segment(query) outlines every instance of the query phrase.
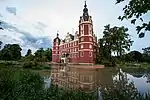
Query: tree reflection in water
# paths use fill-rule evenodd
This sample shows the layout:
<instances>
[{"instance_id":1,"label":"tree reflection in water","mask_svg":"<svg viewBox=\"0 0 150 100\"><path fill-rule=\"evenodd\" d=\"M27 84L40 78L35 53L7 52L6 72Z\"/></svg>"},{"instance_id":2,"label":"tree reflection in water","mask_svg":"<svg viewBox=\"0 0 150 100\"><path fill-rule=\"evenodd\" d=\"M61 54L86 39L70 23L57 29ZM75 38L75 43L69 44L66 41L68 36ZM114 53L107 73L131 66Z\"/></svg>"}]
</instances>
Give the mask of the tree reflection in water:
<instances>
[{"instance_id":1,"label":"tree reflection in water","mask_svg":"<svg viewBox=\"0 0 150 100\"><path fill-rule=\"evenodd\" d=\"M129 80L127 76L127 73L126 73L119 71L118 76L118 78L117 76L115 80L114 78L113 85L114 86L103 87L101 88L101 92L103 99L104 100L150 100L150 94L147 94L147 93L143 95L144 94L140 94L138 90L135 86L133 82L129 82Z\"/></svg>"}]
</instances>

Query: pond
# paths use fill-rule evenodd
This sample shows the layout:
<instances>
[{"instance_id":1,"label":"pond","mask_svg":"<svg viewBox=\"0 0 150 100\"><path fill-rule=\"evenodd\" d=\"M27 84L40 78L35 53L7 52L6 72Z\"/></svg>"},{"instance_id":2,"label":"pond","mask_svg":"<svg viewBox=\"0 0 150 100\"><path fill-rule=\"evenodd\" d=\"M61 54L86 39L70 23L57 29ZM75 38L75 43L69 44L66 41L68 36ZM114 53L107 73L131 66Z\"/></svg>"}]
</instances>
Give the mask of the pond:
<instances>
[{"instance_id":1,"label":"pond","mask_svg":"<svg viewBox=\"0 0 150 100\"><path fill-rule=\"evenodd\" d=\"M50 83L56 84L62 87L72 88L77 89L75 88L79 88L82 90L93 90L100 86L106 86L111 85L113 84L113 80L117 78L118 76L118 69L114 68L107 68L95 69L91 69L77 68L71 67L71 69L67 70L64 71L62 67L61 68L57 66L53 66L51 73L50 70L39 71L39 72L43 77L44 75L45 84L45 88L46 88L50 87ZM131 81L133 81L136 87L139 91L139 92L144 93L149 91L150 89L150 72L148 72L130 69L128 68L129 69L122 70L125 74L126 72L127 77L131 83Z\"/></svg>"}]
</instances>

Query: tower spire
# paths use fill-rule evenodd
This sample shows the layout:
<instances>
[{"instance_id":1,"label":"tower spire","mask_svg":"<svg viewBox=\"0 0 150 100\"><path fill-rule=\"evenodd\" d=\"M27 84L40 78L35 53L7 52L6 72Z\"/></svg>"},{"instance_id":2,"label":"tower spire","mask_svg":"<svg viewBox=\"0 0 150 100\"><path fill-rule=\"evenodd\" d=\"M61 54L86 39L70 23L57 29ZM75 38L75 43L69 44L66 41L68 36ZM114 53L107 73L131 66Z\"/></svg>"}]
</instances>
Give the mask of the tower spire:
<instances>
[{"instance_id":1,"label":"tower spire","mask_svg":"<svg viewBox=\"0 0 150 100\"><path fill-rule=\"evenodd\" d=\"M57 37L59 37L59 36L58 32L60 31L57 31Z\"/></svg>"},{"instance_id":2,"label":"tower spire","mask_svg":"<svg viewBox=\"0 0 150 100\"><path fill-rule=\"evenodd\" d=\"M85 4L84 7L86 8L87 7L86 2L86 0L85 0Z\"/></svg>"},{"instance_id":3,"label":"tower spire","mask_svg":"<svg viewBox=\"0 0 150 100\"><path fill-rule=\"evenodd\" d=\"M83 15L84 21L87 21L89 17L88 12L88 8L87 7L86 0L85 3L83 11Z\"/></svg>"}]
</instances>

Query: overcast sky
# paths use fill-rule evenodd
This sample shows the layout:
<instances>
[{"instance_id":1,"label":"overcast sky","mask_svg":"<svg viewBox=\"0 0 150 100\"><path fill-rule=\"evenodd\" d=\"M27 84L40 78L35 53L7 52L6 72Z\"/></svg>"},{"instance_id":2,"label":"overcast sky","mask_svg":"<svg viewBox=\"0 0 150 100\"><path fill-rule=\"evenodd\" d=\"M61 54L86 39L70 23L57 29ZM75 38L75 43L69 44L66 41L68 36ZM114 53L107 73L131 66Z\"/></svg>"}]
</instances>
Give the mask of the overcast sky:
<instances>
[{"instance_id":1,"label":"overcast sky","mask_svg":"<svg viewBox=\"0 0 150 100\"><path fill-rule=\"evenodd\" d=\"M27 21L27 22L33 24L31 23L41 22L46 25L46 28L45 28L43 33L33 33L31 34L42 36L42 35L46 36L50 36L52 39L56 37L57 31L58 29L59 31L60 37L63 39L67 32L68 32L72 33L74 29L74 33L77 29L78 31L78 25L79 19L83 12L84 2L86 0L0 0L0 8L11 7L16 7L17 10L16 15L22 18ZM103 29L104 29L104 25L110 24L112 26L116 25L117 26L122 26L122 25L129 28L129 33L134 41L134 43L131 49L132 50L140 50L141 52L141 48L144 47L150 46L150 32L146 34L145 38L141 39L139 39L137 34L136 33L135 26L130 24L130 21L121 21L117 19L119 15L123 15L122 8L124 7L125 3L120 3L122 4L115 5L116 0L87 0L87 4L89 11L89 15L91 15L93 19L94 31L94 32L97 36L99 39L102 35ZM145 20L146 21L150 20L150 14L148 14L144 16Z\"/></svg>"}]
</instances>

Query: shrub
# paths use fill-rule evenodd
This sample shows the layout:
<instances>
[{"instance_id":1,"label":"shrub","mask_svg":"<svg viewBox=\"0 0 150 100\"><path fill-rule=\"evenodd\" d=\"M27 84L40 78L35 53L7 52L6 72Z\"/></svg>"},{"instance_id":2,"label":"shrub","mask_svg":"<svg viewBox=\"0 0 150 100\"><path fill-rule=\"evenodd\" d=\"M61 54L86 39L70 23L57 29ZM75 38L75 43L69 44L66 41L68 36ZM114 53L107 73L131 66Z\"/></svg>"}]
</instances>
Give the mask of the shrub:
<instances>
[{"instance_id":1,"label":"shrub","mask_svg":"<svg viewBox=\"0 0 150 100\"><path fill-rule=\"evenodd\" d=\"M23 70L11 68L0 69L0 99L3 100L96 100L96 94L92 93L87 93L79 91L68 90L66 89L60 88L57 86L51 85L50 88L46 89L43 88L44 82L43 83L43 78L40 77L40 75L33 73L27 70Z\"/></svg>"},{"instance_id":2,"label":"shrub","mask_svg":"<svg viewBox=\"0 0 150 100\"><path fill-rule=\"evenodd\" d=\"M35 65L30 61L28 62L24 62L23 67L24 68L31 68Z\"/></svg>"},{"instance_id":3,"label":"shrub","mask_svg":"<svg viewBox=\"0 0 150 100\"><path fill-rule=\"evenodd\" d=\"M1 69L0 72L0 88L1 86L0 92L0 96L1 100L15 100L13 99L20 100L18 99L23 100L31 100L35 98L37 93L42 90L43 92L43 79L37 74L35 74L29 71L25 71L12 68L4 68L6 69Z\"/></svg>"},{"instance_id":4,"label":"shrub","mask_svg":"<svg viewBox=\"0 0 150 100\"><path fill-rule=\"evenodd\" d=\"M51 66L49 65L43 65L44 69L51 69Z\"/></svg>"}]
</instances>

